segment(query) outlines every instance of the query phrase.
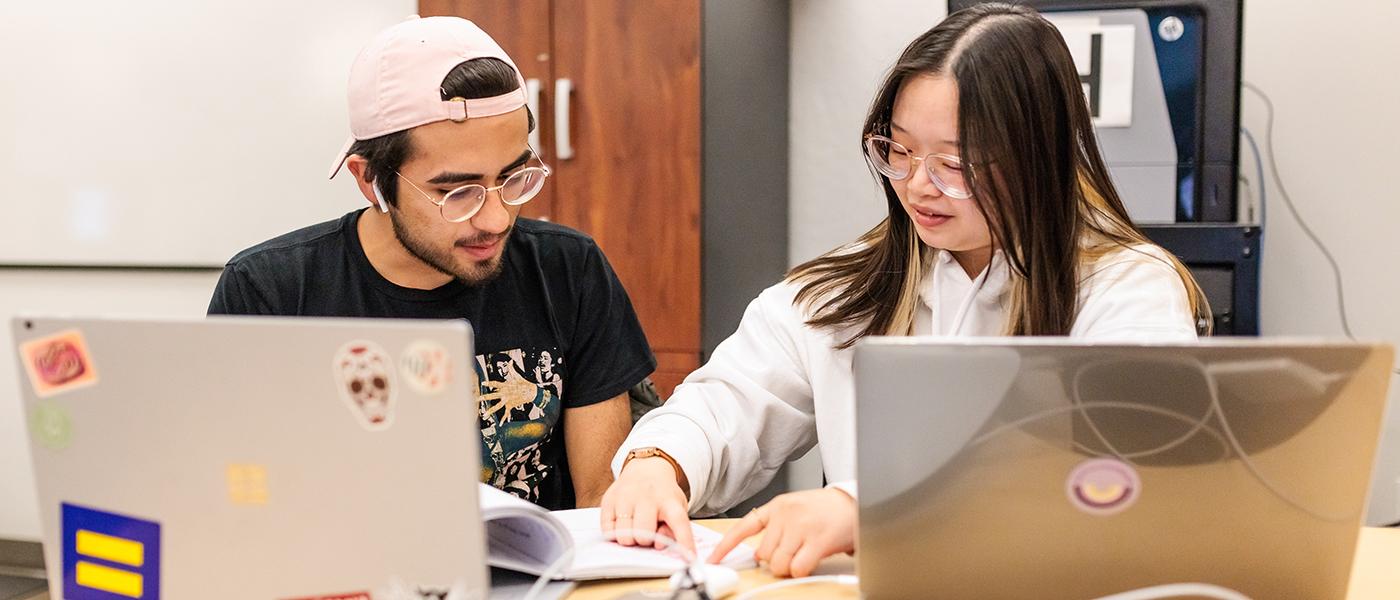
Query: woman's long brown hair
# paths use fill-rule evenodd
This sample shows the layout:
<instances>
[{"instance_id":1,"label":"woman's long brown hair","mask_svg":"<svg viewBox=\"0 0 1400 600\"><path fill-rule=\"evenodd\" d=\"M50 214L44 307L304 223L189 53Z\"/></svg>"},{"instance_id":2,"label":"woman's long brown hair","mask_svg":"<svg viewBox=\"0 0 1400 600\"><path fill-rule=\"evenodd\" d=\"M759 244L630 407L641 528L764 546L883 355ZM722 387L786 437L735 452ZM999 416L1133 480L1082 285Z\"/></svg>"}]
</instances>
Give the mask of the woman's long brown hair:
<instances>
[{"instance_id":1,"label":"woman's long brown hair","mask_svg":"<svg viewBox=\"0 0 1400 600\"><path fill-rule=\"evenodd\" d=\"M1005 335L1068 335L1077 313L1079 284L1091 274L1082 270L1110 253L1152 243L1131 221L1109 177L1097 143L1076 67L1058 29L1032 10L1007 4L983 4L954 13L910 44L886 78L866 119L863 135L888 135L895 99L905 81L918 76L951 76L958 86L959 149L970 189L990 228L993 243L1011 269ZM889 217L854 242L792 269L788 279L802 284L795 301L811 310L810 326L833 329L858 328L838 346L844 348L869 335L909 335L918 301L919 288L933 250L922 244L890 181L872 169L886 195ZM1208 331L1209 309L1203 294L1186 267L1168 253L1162 253L1181 278L1200 329Z\"/></svg>"}]
</instances>

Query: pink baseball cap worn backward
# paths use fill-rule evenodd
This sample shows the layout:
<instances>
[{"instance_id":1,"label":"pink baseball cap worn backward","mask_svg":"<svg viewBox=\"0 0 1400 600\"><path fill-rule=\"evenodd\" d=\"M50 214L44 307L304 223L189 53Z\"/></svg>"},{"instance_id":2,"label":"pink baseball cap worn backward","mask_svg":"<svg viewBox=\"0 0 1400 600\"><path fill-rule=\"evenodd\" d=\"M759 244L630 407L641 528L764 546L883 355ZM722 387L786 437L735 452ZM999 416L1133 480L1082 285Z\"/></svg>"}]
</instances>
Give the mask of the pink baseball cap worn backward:
<instances>
[{"instance_id":1,"label":"pink baseball cap worn backward","mask_svg":"<svg viewBox=\"0 0 1400 600\"><path fill-rule=\"evenodd\" d=\"M352 65L348 87L348 99L351 136L337 155L329 174L332 179L346 160L351 145L357 140L365 140L444 120L460 121L509 113L526 105L526 84L514 62L491 37L471 21L455 17L421 17L414 16L381 32L362 49ZM479 58L495 58L507 63L515 72L520 86L515 90L495 97L476 99L453 98L443 101L441 86L443 78L460 63Z\"/></svg>"}]
</instances>

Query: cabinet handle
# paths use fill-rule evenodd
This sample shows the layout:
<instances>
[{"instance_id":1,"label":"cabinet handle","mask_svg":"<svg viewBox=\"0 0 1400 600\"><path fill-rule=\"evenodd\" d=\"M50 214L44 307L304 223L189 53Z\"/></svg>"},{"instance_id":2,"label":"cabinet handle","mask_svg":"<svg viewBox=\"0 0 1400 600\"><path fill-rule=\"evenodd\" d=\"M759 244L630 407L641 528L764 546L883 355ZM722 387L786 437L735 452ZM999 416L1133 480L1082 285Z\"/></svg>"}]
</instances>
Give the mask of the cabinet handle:
<instances>
[{"instance_id":1,"label":"cabinet handle","mask_svg":"<svg viewBox=\"0 0 1400 600\"><path fill-rule=\"evenodd\" d=\"M570 137L570 108L573 85L571 80L567 78L560 78L555 81L555 125L556 151L555 156L557 160L567 160L573 158L574 152Z\"/></svg>"},{"instance_id":2,"label":"cabinet handle","mask_svg":"<svg viewBox=\"0 0 1400 600\"><path fill-rule=\"evenodd\" d=\"M528 141L531 148L538 152L541 142L540 135L541 125L540 102L541 84L539 79L531 78L526 80L527 103L529 110L536 122L534 128L529 134Z\"/></svg>"}]
</instances>

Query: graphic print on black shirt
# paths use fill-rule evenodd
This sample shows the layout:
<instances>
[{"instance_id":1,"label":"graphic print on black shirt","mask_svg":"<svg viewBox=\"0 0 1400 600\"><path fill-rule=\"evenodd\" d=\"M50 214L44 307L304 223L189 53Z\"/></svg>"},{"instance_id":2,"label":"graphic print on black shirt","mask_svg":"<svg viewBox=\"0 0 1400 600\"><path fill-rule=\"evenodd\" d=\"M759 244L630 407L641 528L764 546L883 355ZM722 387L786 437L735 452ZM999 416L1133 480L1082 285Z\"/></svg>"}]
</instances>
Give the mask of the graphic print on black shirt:
<instances>
[{"instance_id":1,"label":"graphic print on black shirt","mask_svg":"<svg viewBox=\"0 0 1400 600\"><path fill-rule=\"evenodd\" d=\"M479 422L482 435L482 481L537 504L541 495L541 484L553 467L544 460L543 450L555 430L561 414L559 398L564 387L557 348L535 350L518 349L476 356L476 363L479 385Z\"/></svg>"},{"instance_id":2,"label":"graphic print on black shirt","mask_svg":"<svg viewBox=\"0 0 1400 600\"><path fill-rule=\"evenodd\" d=\"M389 318L466 319L473 328L480 399L478 412L482 443L480 480L550 509L573 508L575 501L564 443L564 411L604 401L622 394L653 371L656 364L626 293L599 248L588 236L558 225L520 218L506 243L500 277L473 287L455 280L431 291L397 286L378 273L366 258L357 233L358 210L341 218L287 234L240 253L228 263L211 300L208 313Z\"/></svg>"}]
</instances>

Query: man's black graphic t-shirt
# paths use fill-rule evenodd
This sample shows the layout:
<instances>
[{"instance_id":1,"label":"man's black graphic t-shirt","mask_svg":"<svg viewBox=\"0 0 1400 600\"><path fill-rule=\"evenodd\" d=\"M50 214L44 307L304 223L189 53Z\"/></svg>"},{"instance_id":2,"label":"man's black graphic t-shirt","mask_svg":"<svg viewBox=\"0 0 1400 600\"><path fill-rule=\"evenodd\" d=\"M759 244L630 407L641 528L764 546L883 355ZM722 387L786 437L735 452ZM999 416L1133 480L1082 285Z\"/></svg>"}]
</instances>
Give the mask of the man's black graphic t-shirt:
<instances>
[{"instance_id":1,"label":"man's black graphic t-shirt","mask_svg":"<svg viewBox=\"0 0 1400 600\"><path fill-rule=\"evenodd\" d=\"M243 314L391 318L468 319L475 332L476 368L480 383L481 480L550 509L573 508L575 499L564 448L561 410L589 405L618 396L650 374L656 364L627 294L597 245L588 236L558 225L520 218L506 245L500 276L477 288L456 280L433 290L408 289L391 283L373 268L361 247L356 227L360 210L336 220L308 227L271 240L240 253L227 264L209 306L209 314Z\"/></svg>"}]
</instances>

